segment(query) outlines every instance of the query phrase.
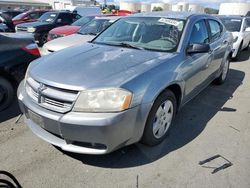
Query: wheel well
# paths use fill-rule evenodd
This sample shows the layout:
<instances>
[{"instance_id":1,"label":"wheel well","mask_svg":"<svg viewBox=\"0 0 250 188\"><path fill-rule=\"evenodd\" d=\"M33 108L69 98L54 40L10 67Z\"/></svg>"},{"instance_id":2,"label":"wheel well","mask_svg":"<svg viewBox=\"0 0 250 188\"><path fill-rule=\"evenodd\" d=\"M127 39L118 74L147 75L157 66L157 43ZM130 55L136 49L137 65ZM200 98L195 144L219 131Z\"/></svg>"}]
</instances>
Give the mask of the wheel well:
<instances>
[{"instance_id":1,"label":"wheel well","mask_svg":"<svg viewBox=\"0 0 250 188\"><path fill-rule=\"evenodd\" d=\"M167 90L169 90L173 92L176 98L177 102L177 112L179 108L181 103L182 96L182 92L181 87L177 84L173 84L167 87L162 91L161 91L157 97L158 97Z\"/></svg>"}]
</instances>

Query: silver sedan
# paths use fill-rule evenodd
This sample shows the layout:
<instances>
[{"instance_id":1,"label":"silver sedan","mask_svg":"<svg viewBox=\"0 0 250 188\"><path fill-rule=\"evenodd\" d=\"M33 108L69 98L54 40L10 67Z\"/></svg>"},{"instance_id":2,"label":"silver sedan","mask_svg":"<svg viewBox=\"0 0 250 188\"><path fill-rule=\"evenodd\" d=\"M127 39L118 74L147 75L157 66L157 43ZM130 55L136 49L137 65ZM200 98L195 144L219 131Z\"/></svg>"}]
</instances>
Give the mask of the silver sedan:
<instances>
[{"instance_id":1,"label":"silver sedan","mask_svg":"<svg viewBox=\"0 0 250 188\"><path fill-rule=\"evenodd\" d=\"M159 12L155 13L139 14L118 20L89 43L65 49L43 57L31 63L27 71L25 80L19 85L18 96L21 110L25 115L27 125L35 134L46 141L67 151L88 154L105 154L127 145L140 141L151 146L161 143L169 134L176 114L180 108L194 97L212 82L222 84L226 79L229 68L229 62L232 51L233 36L227 32L219 19L209 15L178 12Z\"/></svg>"}]
</instances>

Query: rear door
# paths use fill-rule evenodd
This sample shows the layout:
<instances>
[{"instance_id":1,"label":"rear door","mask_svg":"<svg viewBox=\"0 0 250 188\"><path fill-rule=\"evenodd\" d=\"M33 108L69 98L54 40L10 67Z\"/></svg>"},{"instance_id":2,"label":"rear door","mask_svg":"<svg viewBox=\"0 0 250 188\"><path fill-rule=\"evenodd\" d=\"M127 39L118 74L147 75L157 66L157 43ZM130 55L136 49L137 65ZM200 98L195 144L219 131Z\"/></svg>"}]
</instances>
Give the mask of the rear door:
<instances>
[{"instance_id":1,"label":"rear door","mask_svg":"<svg viewBox=\"0 0 250 188\"><path fill-rule=\"evenodd\" d=\"M211 61L211 64L208 64L208 69L210 76L211 74L211 79L213 79L215 74L217 73L220 68L221 65L225 54L228 43L225 33L225 31L223 31L223 26L217 21L212 19L208 19L207 22L209 27L210 41L210 45L211 51L213 54L213 61Z\"/></svg>"}]
</instances>

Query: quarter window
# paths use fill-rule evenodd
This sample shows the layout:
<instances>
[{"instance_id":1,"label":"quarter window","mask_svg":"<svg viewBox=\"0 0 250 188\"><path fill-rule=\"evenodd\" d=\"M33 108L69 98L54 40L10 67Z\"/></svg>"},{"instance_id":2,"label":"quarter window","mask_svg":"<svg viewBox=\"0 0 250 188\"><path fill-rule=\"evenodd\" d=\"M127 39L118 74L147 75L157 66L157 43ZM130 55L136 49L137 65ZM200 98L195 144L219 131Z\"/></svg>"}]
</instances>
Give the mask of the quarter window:
<instances>
[{"instance_id":1,"label":"quarter window","mask_svg":"<svg viewBox=\"0 0 250 188\"><path fill-rule=\"evenodd\" d=\"M204 20L200 20L202 21L198 21L193 27L190 39L190 44L199 43L203 43L207 44L209 41L209 39L207 27Z\"/></svg>"},{"instance_id":2,"label":"quarter window","mask_svg":"<svg viewBox=\"0 0 250 188\"><path fill-rule=\"evenodd\" d=\"M211 34L212 41L214 41L218 39L218 37L219 39L222 31L222 27L221 26L217 21L213 20L208 20L209 26L210 26Z\"/></svg>"}]
</instances>

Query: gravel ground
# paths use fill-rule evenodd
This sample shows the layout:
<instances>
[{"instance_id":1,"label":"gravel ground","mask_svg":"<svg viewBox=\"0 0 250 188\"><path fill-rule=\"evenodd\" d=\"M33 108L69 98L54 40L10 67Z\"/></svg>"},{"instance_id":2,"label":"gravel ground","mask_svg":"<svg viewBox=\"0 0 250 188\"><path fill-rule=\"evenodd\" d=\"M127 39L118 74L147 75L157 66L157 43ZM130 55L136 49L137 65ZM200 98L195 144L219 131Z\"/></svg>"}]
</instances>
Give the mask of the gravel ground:
<instances>
[{"instance_id":1,"label":"gravel ground","mask_svg":"<svg viewBox=\"0 0 250 188\"><path fill-rule=\"evenodd\" d=\"M231 68L227 82L221 86L211 85L193 100L186 105L177 116L174 127L168 140L156 147L151 148L138 144L121 149L111 154L102 156L95 156L81 155L63 152L35 136L25 125L22 117L16 124L15 122L19 114L17 102L13 103L12 107L0 113L0 170L6 170L15 176L23 187L27 188L42 187L89 187L93 188L106 187L129 187L133 188L162 187L221 187L250 188L250 182L250 94L250 62L249 58L250 52L246 50L238 62L231 62ZM203 165L199 165L199 162L216 155L221 156ZM224 164L229 164L233 165L223 170L217 169ZM5 177L0 174L0 179Z\"/></svg>"}]
</instances>

